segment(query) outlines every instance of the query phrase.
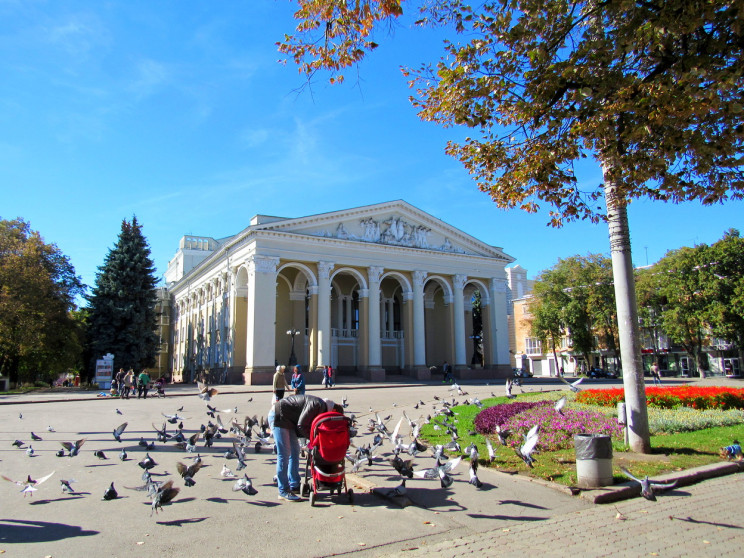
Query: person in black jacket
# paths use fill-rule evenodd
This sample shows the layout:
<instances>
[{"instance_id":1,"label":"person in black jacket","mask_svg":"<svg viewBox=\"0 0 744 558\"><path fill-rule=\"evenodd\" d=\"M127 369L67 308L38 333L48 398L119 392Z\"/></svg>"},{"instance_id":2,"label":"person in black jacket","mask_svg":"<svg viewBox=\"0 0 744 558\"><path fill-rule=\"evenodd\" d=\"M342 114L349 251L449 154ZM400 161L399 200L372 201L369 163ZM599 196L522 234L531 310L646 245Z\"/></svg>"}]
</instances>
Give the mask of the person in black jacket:
<instances>
[{"instance_id":1,"label":"person in black jacket","mask_svg":"<svg viewBox=\"0 0 744 558\"><path fill-rule=\"evenodd\" d=\"M277 461L276 476L280 499L291 501L299 501L300 483L299 463L300 447L298 437L309 438L312 422L320 414L331 411L343 412L343 407L330 400L311 395L293 395L275 402L268 416L268 422L272 429L277 451Z\"/></svg>"}]
</instances>

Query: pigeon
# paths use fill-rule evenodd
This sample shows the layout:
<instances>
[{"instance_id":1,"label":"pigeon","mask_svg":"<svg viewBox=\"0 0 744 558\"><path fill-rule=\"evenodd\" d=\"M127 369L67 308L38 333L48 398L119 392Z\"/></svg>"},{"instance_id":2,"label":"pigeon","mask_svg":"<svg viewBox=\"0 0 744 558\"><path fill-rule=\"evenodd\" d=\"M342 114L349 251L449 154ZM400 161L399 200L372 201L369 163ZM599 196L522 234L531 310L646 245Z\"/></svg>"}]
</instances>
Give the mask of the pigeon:
<instances>
[{"instance_id":1,"label":"pigeon","mask_svg":"<svg viewBox=\"0 0 744 558\"><path fill-rule=\"evenodd\" d=\"M125 422L113 430L113 435L114 439L120 443L122 442L121 438L121 434L123 433L126 428L129 422Z\"/></svg>"},{"instance_id":2,"label":"pigeon","mask_svg":"<svg viewBox=\"0 0 744 558\"><path fill-rule=\"evenodd\" d=\"M5 480L16 484L24 488L20 492L24 494L24 498L27 494L32 497L33 492L37 490L36 486L40 485L51 477L55 473L53 472L40 478L36 480L32 479L30 475L28 475L26 481L15 481L3 475L0 478Z\"/></svg>"},{"instance_id":3,"label":"pigeon","mask_svg":"<svg viewBox=\"0 0 744 558\"><path fill-rule=\"evenodd\" d=\"M114 486L114 482L111 482L110 486L105 490L103 495L102 500L113 500L117 498L118 498L118 494Z\"/></svg>"},{"instance_id":4,"label":"pigeon","mask_svg":"<svg viewBox=\"0 0 744 558\"><path fill-rule=\"evenodd\" d=\"M347 408L348 406L347 398L346 395L343 395L342 398L342 406L343 408Z\"/></svg>"},{"instance_id":5,"label":"pigeon","mask_svg":"<svg viewBox=\"0 0 744 558\"><path fill-rule=\"evenodd\" d=\"M562 382L568 386L570 390L576 393L577 393L582 390L577 386L584 380L584 376L575 381L570 383L562 376L559 376L559 378Z\"/></svg>"},{"instance_id":6,"label":"pigeon","mask_svg":"<svg viewBox=\"0 0 744 558\"><path fill-rule=\"evenodd\" d=\"M247 476L245 473L243 478L237 480L232 489L234 492L241 491L248 495L254 495L259 492L253 487L251 480Z\"/></svg>"},{"instance_id":7,"label":"pigeon","mask_svg":"<svg viewBox=\"0 0 744 558\"><path fill-rule=\"evenodd\" d=\"M443 488L449 487L452 483L452 479L447 474L458 466L461 460L461 457L457 457L442 464L437 458L437 463L435 467L416 471L412 474L418 478L431 479L439 478Z\"/></svg>"},{"instance_id":8,"label":"pigeon","mask_svg":"<svg viewBox=\"0 0 744 558\"><path fill-rule=\"evenodd\" d=\"M566 396L564 396L559 399L556 402L554 406L554 410L558 413L562 415L563 415L563 409L566 405L567 400Z\"/></svg>"},{"instance_id":9,"label":"pigeon","mask_svg":"<svg viewBox=\"0 0 744 558\"><path fill-rule=\"evenodd\" d=\"M173 481L169 480L159 487L153 497L151 505L151 515L158 512L158 509L162 509L162 506L169 503L177 496L181 489L173 486Z\"/></svg>"},{"instance_id":10,"label":"pigeon","mask_svg":"<svg viewBox=\"0 0 744 558\"><path fill-rule=\"evenodd\" d=\"M138 464L141 468L145 470L149 470L157 466L157 464L149 455L149 453L146 453L146 455Z\"/></svg>"},{"instance_id":11,"label":"pigeon","mask_svg":"<svg viewBox=\"0 0 744 558\"><path fill-rule=\"evenodd\" d=\"M199 391L199 397L205 401L210 401L211 397L218 394L218 390L209 387L207 383L197 382L197 386Z\"/></svg>"},{"instance_id":12,"label":"pigeon","mask_svg":"<svg viewBox=\"0 0 744 558\"><path fill-rule=\"evenodd\" d=\"M104 452L101 450L96 450L93 452L94 456L98 457L100 460L104 460L108 459Z\"/></svg>"},{"instance_id":13,"label":"pigeon","mask_svg":"<svg viewBox=\"0 0 744 558\"><path fill-rule=\"evenodd\" d=\"M389 458L388 461L399 474L404 477L412 478L414 473L412 466L413 464L413 459L406 460L402 460L397 454L393 458Z\"/></svg>"},{"instance_id":14,"label":"pigeon","mask_svg":"<svg viewBox=\"0 0 744 558\"><path fill-rule=\"evenodd\" d=\"M11 445L16 447L20 449L22 449L25 444L24 442L19 440L15 440Z\"/></svg>"},{"instance_id":15,"label":"pigeon","mask_svg":"<svg viewBox=\"0 0 744 558\"><path fill-rule=\"evenodd\" d=\"M195 481L193 480L193 476L199 471L202 466L201 460L200 462L187 466L181 462L177 462L176 467L178 472L184 480L185 486L190 487L195 485Z\"/></svg>"},{"instance_id":16,"label":"pigeon","mask_svg":"<svg viewBox=\"0 0 744 558\"><path fill-rule=\"evenodd\" d=\"M176 424L179 420L183 420L187 417L182 417L177 414L170 415L163 413L161 413L166 419L168 423L172 424ZM183 408L182 406L181 409Z\"/></svg>"},{"instance_id":17,"label":"pigeon","mask_svg":"<svg viewBox=\"0 0 744 558\"><path fill-rule=\"evenodd\" d=\"M31 435L31 439L35 441L42 441L42 438L34 433L35 432L31 432L30 435Z\"/></svg>"},{"instance_id":18,"label":"pigeon","mask_svg":"<svg viewBox=\"0 0 744 558\"><path fill-rule=\"evenodd\" d=\"M47 427L47 431L50 432L55 432L55 429L50 425L48 426Z\"/></svg>"},{"instance_id":19,"label":"pigeon","mask_svg":"<svg viewBox=\"0 0 744 558\"><path fill-rule=\"evenodd\" d=\"M400 485L399 485L394 488L387 491L386 496L389 497L401 497L407 495L406 481L409 479L403 478Z\"/></svg>"},{"instance_id":20,"label":"pigeon","mask_svg":"<svg viewBox=\"0 0 744 558\"><path fill-rule=\"evenodd\" d=\"M116 407L115 412L119 415L123 415L122 411L121 411L117 408Z\"/></svg>"},{"instance_id":21,"label":"pigeon","mask_svg":"<svg viewBox=\"0 0 744 558\"><path fill-rule=\"evenodd\" d=\"M197 432L191 436L187 441L185 447L186 451L191 453L196 452L196 444L199 439L201 435L201 432Z\"/></svg>"},{"instance_id":22,"label":"pigeon","mask_svg":"<svg viewBox=\"0 0 744 558\"><path fill-rule=\"evenodd\" d=\"M523 460L528 467L533 468L535 460L532 456L538 441L539 429L539 424L532 427L529 432L525 436L524 444L519 448L514 448L515 453Z\"/></svg>"},{"instance_id":23,"label":"pigeon","mask_svg":"<svg viewBox=\"0 0 744 558\"><path fill-rule=\"evenodd\" d=\"M474 467L472 464L469 470L470 479L469 483L479 489L484 485L479 479L477 475L477 465ZM477 464L477 461L473 462Z\"/></svg>"},{"instance_id":24,"label":"pigeon","mask_svg":"<svg viewBox=\"0 0 744 558\"><path fill-rule=\"evenodd\" d=\"M182 412L184 408L184 406L182 406L175 411L179 412Z\"/></svg>"},{"instance_id":25,"label":"pigeon","mask_svg":"<svg viewBox=\"0 0 744 558\"><path fill-rule=\"evenodd\" d=\"M138 446L142 447L146 447L148 446L148 442L142 437L141 437L138 443Z\"/></svg>"},{"instance_id":26,"label":"pigeon","mask_svg":"<svg viewBox=\"0 0 744 558\"><path fill-rule=\"evenodd\" d=\"M676 486L676 481L671 483L660 483L649 480L648 476L642 479L640 479L631 474L628 470L621 466L620 469L624 475L641 485L641 495L646 499L652 501L656 501L655 490L664 490L672 488Z\"/></svg>"},{"instance_id":27,"label":"pigeon","mask_svg":"<svg viewBox=\"0 0 744 558\"><path fill-rule=\"evenodd\" d=\"M127 452L122 447L122 449L118 456L121 461L126 461L128 456Z\"/></svg>"},{"instance_id":28,"label":"pigeon","mask_svg":"<svg viewBox=\"0 0 744 558\"><path fill-rule=\"evenodd\" d=\"M236 475L228 468L226 464L223 464L223 467L221 471L221 476L225 478L236 478Z\"/></svg>"},{"instance_id":29,"label":"pigeon","mask_svg":"<svg viewBox=\"0 0 744 558\"><path fill-rule=\"evenodd\" d=\"M60 479L60 484L62 492L65 493L75 494L77 492L72 488L71 483L77 482L74 480L76 479L72 479L66 480L64 479Z\"/></svg>"},{"instance_id":30,"label":"pigeon","mask_svg":"<svg viewBox=\"0 0 744 558\"><path fill-rule=\"evenodd\" d=\"M171 436L167 431L166 423L164 421L162 428L158 428L158 427L151 423L153 428L157 433L156 439L161 442L166 442Z\"/></svg>"},{"instance_id":31,"label":"pigeon","mask_svg":"<svg viewBox=\"0 0 744 558\"><path fill-rule=\"evenodd\" d=\"M507 445L507 441L509 436L511 435L511 431L507 429L503 429L502 427L497 425L495 430L501 444L505 446Z\"/></svg>"},{"instance_id":32,"label":"pigeon","mask_svg":"<svg viewBox=\"0 0 744 558\"><path fill-rule=\"evenodd\" d=\"M65 451L64 449L60 449L55 452L55 456L60 457L64 457L65 455Z\"/></svg>"},{"instance_id":33,"label":"pigeon","mask_svg":"<svg viewBox=\"0 0 744 558\"><path fill-rule=\"evenodd\" d=\"M30 444L26 450L26 454L30 457L34 456L35 452L33 449L33 448Z\"/></svg>"},{"instance_id":34,"label":"pigeon","mask_svg":"<svg viewBox=\"0 0 744 558\"><path fill-rule=\"evenodd\" d=\"M487 450L489 457L489 462L492 463L495 459L496 455L492 444L489 438L485 437L485 442Z\"/></svg>"},{"instance_id":35,"label":"pigeon","mask_svg":"<svg viewBox=\"0 0 744 558\"><path fill-rule=\"evenodd\" d=\"M506 379L505 388L505 395L508 399L512 399L517 398L515 397L517 396L512 394L512 389L513 381L510 377Z\"/></svg>"}]
</instances>

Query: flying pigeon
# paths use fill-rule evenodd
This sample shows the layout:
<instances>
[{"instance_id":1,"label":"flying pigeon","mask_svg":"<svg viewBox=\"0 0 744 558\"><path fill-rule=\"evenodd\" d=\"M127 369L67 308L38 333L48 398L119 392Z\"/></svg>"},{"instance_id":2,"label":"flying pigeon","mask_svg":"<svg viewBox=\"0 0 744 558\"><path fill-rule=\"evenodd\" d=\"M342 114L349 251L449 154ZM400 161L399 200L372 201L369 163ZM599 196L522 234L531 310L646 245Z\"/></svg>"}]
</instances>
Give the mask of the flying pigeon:
<instances>
[{"instance_id":1,"label":"flying pigeon","mask_svg":"<svg viewBox=\"0 0 744 558\"><path fill-rule=\"evenodd\" d=\"M535 460L532 456L538 441L539 431L539 423L531 428L529 432L525 436L524 444L519 448L514 448L516 454L531 468L533 468L533 464Z\"/></svg>"},{"instance_id":2,"label":"flying pigeon","mask_svg":"<svg viewBox=\"0 0 744 558\"><path fill-rule=\"evenodd\" d=\"M245 473L243 478L237 480L232 489L234 492L241 491L248 495L254 495L259 492L253 487L251 480L247 476Z\"/></svg>"},{"instance_id":3,"label":"flying pigeon","mask_svg":"<svg viewBox=\"0 0 744 558\"><path fill-rule=\"evenodd\" d=\"M676 486L676 482L668 483L660 483L649 480L648 476L642 479L640 479L631 474L628 470L621 466L620 469L624 475L641 485L641 495L646 499L652 501L656 501L655 490L664 490L672 488Z\"/></svg>"},{"instance_id":4,"label":"flying pigeon","mask_svg":"<svg viewBox=\"0 0 744 558\"><path fill-rule=\"evenodd\" d=\"M209 401L213 396L218 394L218 390L209 387L207 383L197 382L197 386L199 391L199 397L205 401Z\"/></svg>"},{"instance_id":5,"label":"flying pigeon","mask_svg":"<svg viewBox=\"0 0 744 558\"><path fill-rule=\"evenodd\" d=\"M169 503L177 496L181 489L173 486L173 481L169 480L157 489L157 491L153 497L151 505L151 515L158 512L158 509L162 509L162 506Z\"/></svg>"},{"instance_id":6,"label":"flying pigeon","mask_svg":"<svg viewBox=\"0 0 744 558\"><path fill-rule=\"evenodd\" d=\"M562 382L568 386L570 390L576 393L577 393L582 390L577 386L584 380L584 376L575 381L570 383L562 376L559 376L559 378Z\"/></svg>"},{"instance_id":7,"label":"flying pigeon","mask_svg":"<svg viewBox=\"0 0 744 558\"><path fill-rule=\"evenodd\" d=\"M125 422L113 430L113 435L114 439L120 443L122 442L121 437L122 434L126 428L129 422Z\"/></svg>"},{"instance_id":8,"label":"flying pigeon","mask_svg":"<svg viewBox=\"0 0 744 558\"><path fill-rule=\"evenodd\" d=\"M103 495L102 500L113 500L117 498L118 498L118 494L114 486L114 482L111 482L110 486L105 490Z\"/></svg>"},{"instance_id":9,"label":"flying pigeon","mask_svg":"<svg viewBox=\"0 0 744 558\"><path fill-rule=\"evenodd\" d=\"M470 478L469 483L476 487L480 489L483 485L483 484L479 479L477 475L477 465L475 466L471 465L469 472ZM477 464L477 460L473 463Z\"/></svg>"},{"instance_id":10,"label":"flying pigeon","mask_svg":"<svg viewBox=\"0 0 744 558\"><path fill-rule=\"evenodd\" d=\"M24 495L25 498L26 494L32 496L33 492L37 490L36 486L40 485L51 477L55 473L53 472L40 478L36 480L32 479L30 475L28 475L26 481L15 481L3 475L0 478L5 480L16 484L23 487L21 491Z\"/></svg>"},{"instance_id":11,"label":"flying pigeon","mask_svg":"<svg viewBox=\"0 0 744 558\"><path fill-rule=\"evenodd\" d=\"M496 457L494 449L492 444L489 438L485 437L485 442L489 458L490 464L491 462L492 464Z\"/></svg>"},{"instance_id":12,"label":"flying pigeon","mask_svg":"<svg viewBox=\"0 0 744 558\"><path fill-rule=\"evenodd\" d=\"M189 466L187 466L181 462L177 462L176 467L178 472L184 480L185 486L190 487L195 485L195 481L193 480L193 476L199 471L202 466L201 460Z\"/></svg>"},{"instance_id":13,"label":"flying pigeon","mask_svg":"<svg viewBox=\"0 0 744 558\"><path fill-rule=\"evenodd\" d=\"M458 457L441 464L437 458L437 463L435 467L429 469L419 470L413 473L417 478L432 479L439 478L443 488L449 487L453 481L451 477L447 474L458 466L462 457Z\"/></svg>"},{"instance_id":14,"label":"flying pigeon","mask_svg":"<svg viewBox=\"0 0 744 558\"><path fill-rule=\"evenodd\" d=\"M179 420L183 420L187 417L182 417L177 414L178 413L170 415L169 414L161 413L167 420L167 422L171 424L176 424ZM181 409L183 408L182 406Z\"/></svg>"},{"instance_id":15,"label":"flying pigeon","mask_svg":"<svg viewBox=\"0 0 744 558\"><path fill-rule=\"evenodd\" d=\"M509 436L511 435L511 431L507 429L503 429L501 426L497 425L495 430L501 444L505 446L507 445L507 441Z\"/></svg>"},{"instance_id":16,"label":"flying pigeon","mask_svg":"<svg viewBox=\"0 0 744 558\"><path fill-rule=\"evenodd\" d=\"M563 409L566 405L567 400L566 396L564 396L559 399L556 402L554 406L554 410L558 413L562 415L563 415Z\"/></svg>"},{"instance_id":17,"label":"flying pigeon","mask_svg":"<svg viewBox=\"0 0 744 558\"><path fill-rule=\"evenodd\" d=\"M505 388L505 395L508 399L512 399L517 398L515 397L517 396L512 394L512 389L513 381L510 377L506 379Z\"/></svg>"},{"instance_id":18,"label":"flying pigeon","mask_svg":"<svg viewBox=\"0 0 744 558\"><path fill-rule=\"evenodd\" d=\"M414 473L412 465L413 465L413 459L405 460L401 459L397 454L393 458L389 458L388 461L399 474L404 477L412 478Z\"/></svg>"}]
</instances>

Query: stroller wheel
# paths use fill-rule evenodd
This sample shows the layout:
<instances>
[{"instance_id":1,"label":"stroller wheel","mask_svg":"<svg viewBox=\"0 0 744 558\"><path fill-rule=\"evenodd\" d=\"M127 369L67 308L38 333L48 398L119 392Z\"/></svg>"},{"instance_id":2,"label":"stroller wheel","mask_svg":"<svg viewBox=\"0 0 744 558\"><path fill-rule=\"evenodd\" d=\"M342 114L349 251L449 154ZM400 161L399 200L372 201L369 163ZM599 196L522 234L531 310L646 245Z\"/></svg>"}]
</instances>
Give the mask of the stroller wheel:
<instances>
[{"instance_id":1,"label":"stroller wheel","mask_svg":"<svg viewBox=\"0 0 744 558\"><path fill-rule=\"evenodd\" d=\"M354 493L352 489L348 489L347 494L349 501L350 505L354 503Z\"/></svg>"},{"instance_id":2,"label":"stroller wheel","mask_svg":"<svg viewBox=\"0 0 744 558\"><path fill-rule=\"evenodd\" d=\"M315 506L317 496L315 492L312 492L309 499L311 506Z\"/></svg>"},{"instance_id":3,"label":"stroller wheel","mask_svg":"<svg viewBox=\"0 0 744 558\"><path fill-rule=\"evenodd\" d=\"M301 488L301 493L302 497L308 497L308 496L310 492L310 488L308 483L304 483Z\"/></svg>"}]
</instances>

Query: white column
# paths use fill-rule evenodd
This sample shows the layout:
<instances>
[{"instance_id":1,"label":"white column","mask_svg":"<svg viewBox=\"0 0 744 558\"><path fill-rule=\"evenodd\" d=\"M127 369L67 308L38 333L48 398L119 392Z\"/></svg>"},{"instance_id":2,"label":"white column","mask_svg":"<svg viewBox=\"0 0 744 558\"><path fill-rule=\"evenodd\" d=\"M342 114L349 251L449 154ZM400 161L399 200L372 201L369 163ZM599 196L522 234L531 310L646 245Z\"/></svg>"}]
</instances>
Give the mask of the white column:
<instances>
[{"instance_id":1,"label":"white column","mask_svg":"<svg viewBox=\"0 0 744 558\"><path fill-rule=\"evenodd\" d=\"M453 314L454 346L455 352L454 357L455 365L463 366L467 365L465 332L464 309L464 295L463 290L467 280L467 276L460 274L453 276Z\"/></svg>"},{"instance_id":2,"label":"white column","mask_svg":"<svg viewBox=\"0 0 744 558\"><path fill-rule=\"evenodd\" d=\"M414 271L413 276L413 325L414 367L426 367L425 321L424 302L424 281L427 275L426 271Z\"/></svg>"},{"instance_id":3,"label":"white column","mask_svg":"<svg viewBox=\"0 0 744 558\"><path fill-rule=\"evenodd\" d=\"M394 328L394 298L387 299L387 330L390 338L394 337L393 336Z\"/></svg>"},{"instance_id":4,"label":"white column","mask_svg":"<svg viewBox=\"0 0 744 558\"><path fill-rule=\"evenodd\" d=\"M353 295L346 298L347 301L346 306L346 326L350 332L353 328L352 317Z\"/></svg>"},{"instance_id":5,"label":"white column","mask_svg":"<svg viewBox=\"0 0 744 558\"><path fill-rule=\"evenodd\" d=\"M505 277L491 278L489 289L491 302L488 307L488 316L490 323L490 362L495 365L507 365L510 363L509 350L509 344L507 320L507 282Z\"/></svg>"},{"instance_id":6,"label":"white column","mask_svg":"<svg viewBox=\"0 0 744 558\"><path fill-rule=\"evenodd\" d=\"M331 328L330 299L331 291L330 272L334 266L334 262L320 261L318 264L318 356L317 366L322 366L331 364Z\"/></svg>"},{"instance_id":7,"label":"white column","mask_svg":"<svg viewBox=\"0 0 744 558\"><path fill-rule=\"evenodd\" d=\"M263 368L269 370L273 369L275 360L276 281L279 258L266 256L254 255L247 261L248 277L248 284L246 350L246 368L250 369Z\"/></svg>"},{"instance_id":8,"label":"white column","mask_svg":"<svg viewBox=\"0 0 744 558\"><path fill-rule=\"evenodd\" d=\"M380 334L381 330L380 323L380 278L383 271L382 267L368 267L369 297L369 328L369 367L378 369L381 365L381 345Z\"/></svg>"},{"instance_id":9,"label":"white column","mask_svg":"<svg viewBox=\"0 0 744 558\"><path fill-rule=\"evenodd\" d=\"M336 312L337 326L339 330L343 330L343 303L345 298L339 294L335 304L336 308Z\"/></svg>"}]
</instances>

